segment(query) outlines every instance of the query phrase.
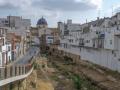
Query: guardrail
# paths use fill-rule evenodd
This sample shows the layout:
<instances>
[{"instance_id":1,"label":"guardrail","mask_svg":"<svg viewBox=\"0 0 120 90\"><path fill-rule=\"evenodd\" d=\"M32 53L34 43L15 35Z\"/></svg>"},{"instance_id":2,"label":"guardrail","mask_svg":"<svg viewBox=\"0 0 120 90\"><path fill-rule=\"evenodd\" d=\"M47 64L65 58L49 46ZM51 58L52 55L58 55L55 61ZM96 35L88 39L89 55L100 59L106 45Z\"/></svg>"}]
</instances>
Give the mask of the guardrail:
<instances>
[{"instance_id":1,"label":"guardrail","mask_svg":"<svg viewBox=\"0 0 120 90\"><path fill-rule=\"evenodd\" d=\"M30 64L26 65L22 65L12 66L8 67L0 68L0 80L2 80L13 77L26 74L32 69L32 65Z\"/></svg>"},{"instance_id":2,"label":"guardrail","mask_svg":"<svg viewBox=\"0 0 120 90\"><path fill-rule=\"evenodd\" d=\"M1 68L0 69L0 86L3 86L12 82L16 82L15 81L23 79L27 77L32 73L33 69L33 62L36 58L36 56L35 56L31 58L33 60L30 60L29 64L24 65L20 65L8 66Z\"/></svg>"},{"instance_id":3,"label":"guardrail","mask_svg":"<svg viewBox=\"0 0 120 90\"><path fill-rule=\"evenodd\" d=\"M2 86L15 81L20 80L25 78L31 74L33 70L33 63L35 59L36 61L36 57L39 55L39 51L37 51L35 55L31 57L28 63L29 64L19 64L21 65L17 64L16 64L12 66L11 65L9 66L5 66L0 68L0 86Z\"/></svg>"}]
</instances>

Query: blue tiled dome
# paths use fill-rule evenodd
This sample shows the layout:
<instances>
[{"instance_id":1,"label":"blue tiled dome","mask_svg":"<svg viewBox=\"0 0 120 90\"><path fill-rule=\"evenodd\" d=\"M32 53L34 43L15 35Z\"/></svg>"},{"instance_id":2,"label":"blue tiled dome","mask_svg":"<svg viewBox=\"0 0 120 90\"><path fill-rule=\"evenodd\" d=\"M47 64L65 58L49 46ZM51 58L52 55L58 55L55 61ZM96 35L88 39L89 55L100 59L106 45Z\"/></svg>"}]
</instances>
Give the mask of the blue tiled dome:
<instances>
[{"instance_id":1,"label":"blue tiled dome","mask_svg":"<svg viewBox=\"0 0 120 90\"><path fill-rule=\"evenodd\" d=\"M47 21L42 17L42 18L38 20L37 25L47 25Z\"/></svg>"}]
</instances>

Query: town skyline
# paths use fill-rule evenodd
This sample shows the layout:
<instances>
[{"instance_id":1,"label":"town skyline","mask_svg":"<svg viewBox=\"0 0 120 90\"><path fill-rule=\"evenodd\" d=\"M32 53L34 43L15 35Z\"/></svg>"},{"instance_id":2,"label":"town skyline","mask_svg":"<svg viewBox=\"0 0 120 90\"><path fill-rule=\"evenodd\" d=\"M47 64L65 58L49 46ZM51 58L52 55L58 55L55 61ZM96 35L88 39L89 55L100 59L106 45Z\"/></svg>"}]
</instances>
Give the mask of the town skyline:
<instances>
[{"instance_id":1,"label":"town skyline","mask_svg":"<svg viewBox=\"0 0 120 90\"><path fill-rule=\"evenodd\" d=\"M0 90L120 90L120 3L119 5L120 0L58 0L0 0L0 54Z\"/></svg>"},{"instance_id":2,"label":"town skyline","mask_svg":"<svg viewBox=\"0 0 120 90\"><path fill-rule=\"evenodd\" d=\"M45 17L48 22L49 27L56 27L58 21L66 21L67 19L71 19L76 23L85 23L87 18L87 20L88 22L92 20L96 20L97 17L101 17L99 18L106 17L111 17L112 15L113 14L119 11L119 9L120 5L119 0L100 0L58 0L60 1L52 0L18 0L20 1L14 0L0 0L1 17L5 17L9 15L14 16L22 16L24 18L30 18L31 20L32 26L36 26L36 22L43 16ZM69 3L70 5L70 6L68 5Z\"/></svg>"}]
</instances>

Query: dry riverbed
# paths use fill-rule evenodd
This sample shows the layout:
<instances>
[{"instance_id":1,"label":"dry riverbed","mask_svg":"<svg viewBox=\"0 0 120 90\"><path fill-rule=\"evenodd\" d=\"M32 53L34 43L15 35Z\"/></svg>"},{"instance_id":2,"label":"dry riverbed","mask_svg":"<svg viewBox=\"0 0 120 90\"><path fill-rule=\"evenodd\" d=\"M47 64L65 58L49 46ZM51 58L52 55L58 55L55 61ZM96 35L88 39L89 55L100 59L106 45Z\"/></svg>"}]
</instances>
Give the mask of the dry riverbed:
<instances>
[{"instance_id":1,"label":"dry riverbed","mask_svg":"<svg viewBox=\"0 0 120 90\"><path fill-rule=\"evenodd\" d=\"M44 58L38 58L38 60L36 62L35 69L33 73L28 77L27 81L28 89L26 90L101 90L100 88L94 85L82 75L81 76L77 75L70 71L73 67L73 65L69 64L71 65L65 65L65 63L63 62L53 62Z\"/></svg>"}]
</instances>

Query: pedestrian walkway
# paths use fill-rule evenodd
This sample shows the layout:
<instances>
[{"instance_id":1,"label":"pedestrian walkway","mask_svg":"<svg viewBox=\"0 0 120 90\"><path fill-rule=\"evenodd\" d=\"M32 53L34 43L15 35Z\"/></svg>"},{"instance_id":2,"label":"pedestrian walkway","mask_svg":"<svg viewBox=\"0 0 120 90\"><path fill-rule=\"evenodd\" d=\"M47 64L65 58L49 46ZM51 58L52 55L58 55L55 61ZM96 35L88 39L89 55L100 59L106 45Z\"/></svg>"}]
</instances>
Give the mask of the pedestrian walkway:
<instances>
[{"instance_id":1,"label":"pedestrian walkway","mask_svg":"<svg viewBox=\"0 0 120 90\"><path fill-rule=\"evenodd\" d=\"M18 58L7 65L6 66L8 67L13 65L21 59L24 55L20 55Z\"/></svg>"},{"instance_id":2,"label":"pedestrian walkway","mask_svg":"<svg viewBox=\"0 0 120 90\"><path fill-rule=\"evenodd\" d=\"M12 66L18 64L16 65L20 64L18 65L25 64L29 63L29 59L30 61L37 53L38 55L39 49L35 47L32 47L30 48L29 49L24 55L22 55L19 57L14 61L7 65L6 64L7 67Z\"/></svg>"},{"instance_id":3,"label":"pedestrian walkway","mask_svg":"<svg viewBox=\"0 0 120 90\"><path fill-rule=\"evenodd\" d=\"M31 47L28 51L24 56L20 56L22 57L20 58L12 63L13 64L10 64L7 66L3 68L0 68L0 86L2 86L15 81L25 78L31 74L33 70L33 65L31 64L34 64L30 61L34 61L39 53L39 49L36 47Z\"/></svg>"}]
</instances>

